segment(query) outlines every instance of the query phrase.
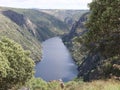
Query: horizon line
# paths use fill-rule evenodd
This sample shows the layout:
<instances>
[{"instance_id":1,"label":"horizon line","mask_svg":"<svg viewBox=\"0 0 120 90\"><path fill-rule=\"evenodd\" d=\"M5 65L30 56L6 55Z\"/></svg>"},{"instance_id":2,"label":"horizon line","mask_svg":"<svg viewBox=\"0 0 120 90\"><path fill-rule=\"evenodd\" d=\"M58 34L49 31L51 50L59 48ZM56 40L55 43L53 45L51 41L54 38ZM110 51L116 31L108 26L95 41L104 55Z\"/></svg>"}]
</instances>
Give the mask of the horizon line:
<instances>
[{"instance_id":1,"label":"horizon line","mask_svg":"<svg viewBox=\"0 0 120 90\"><path fill-rule=\"evenodd\" d=\"M33 9L46 10L91 10L89 8L87 9L82 9L80 8L81 9L77 8L76 9L74 8L36 8L32 7L34 8L30 7L32 8L19 7L6 6L1 6L0 4L0 8L8 8L21 9Z\"/></svg>"}]
</instances>

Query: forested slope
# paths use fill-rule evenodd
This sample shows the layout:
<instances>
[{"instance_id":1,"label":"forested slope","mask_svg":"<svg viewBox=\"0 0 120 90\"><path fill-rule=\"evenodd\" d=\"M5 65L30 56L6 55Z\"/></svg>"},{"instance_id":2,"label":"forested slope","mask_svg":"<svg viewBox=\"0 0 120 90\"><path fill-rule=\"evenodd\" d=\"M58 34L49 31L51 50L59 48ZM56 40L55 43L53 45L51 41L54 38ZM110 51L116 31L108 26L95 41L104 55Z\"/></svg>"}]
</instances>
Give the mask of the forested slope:
<instances>
[{"instance_id":1,"label":"forested slope","mask_svg":"<svg viewBox=\"0 0 120 90\"><path fill-rule=\"evenodd\" d=\"M111 1L105 0L107 1L96 0L98 1L94 1L89 5L91 11L89 15L88 14L88 18L84 24L84 26L86 29L86 31L78 35L76 32L79 27L81 23L82 22L77 22L77 24L74 24L74 28L76 25L76 28L71 30L72 33L65 36L63 39L65 41L67 40L66 44L70 46L70 49L74 58L76 62L79 66L78 71L79 69L79 73L78 77L81 77L86 81L97 79L106 79L114 77L114 78L119 79L120 75L120 33L120 11L119 7L120 5L120 1L118 0ZM73 32L72 31L75 31L75 33ZM85 29L80 29L83 30Z\"/></svg>"}]
</instances>

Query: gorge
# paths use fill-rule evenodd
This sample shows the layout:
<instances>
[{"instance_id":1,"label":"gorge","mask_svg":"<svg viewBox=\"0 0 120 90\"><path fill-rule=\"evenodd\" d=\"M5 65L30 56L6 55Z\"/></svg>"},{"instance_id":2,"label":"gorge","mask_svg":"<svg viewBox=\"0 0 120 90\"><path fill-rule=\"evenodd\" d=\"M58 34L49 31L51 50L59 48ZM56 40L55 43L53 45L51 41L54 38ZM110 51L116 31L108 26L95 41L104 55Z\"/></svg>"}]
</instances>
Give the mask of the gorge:
<instances>
[{"instance_id":1,"label":"gorge","mask_svg":"<svg viewBox=\"0 0 120 90\"><path fill-rule=\"evenodd\" d=\"M65 82L69 81L76 77L77 77L78 71L77 72L77 67L74 62L68 50L63 43L60 37L53 37L55 38L51 38L47 40L42 43L43 50L43 54L42 61L37 63L35 69L36 70L35 77L40 77L45 80L48 81L53 80L57 80L61 79Z\"/></svg>"}]
</instances>

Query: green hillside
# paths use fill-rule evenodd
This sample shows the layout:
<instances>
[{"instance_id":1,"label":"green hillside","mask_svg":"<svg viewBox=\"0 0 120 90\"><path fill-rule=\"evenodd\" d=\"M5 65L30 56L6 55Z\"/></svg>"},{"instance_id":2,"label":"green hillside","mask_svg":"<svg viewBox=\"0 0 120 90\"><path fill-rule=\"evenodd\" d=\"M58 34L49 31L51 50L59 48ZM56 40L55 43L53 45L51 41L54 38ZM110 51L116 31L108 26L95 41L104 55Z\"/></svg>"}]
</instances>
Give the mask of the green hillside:
<instances>
[{"instance_id":1,"label":"green hillside","mask_svg":"<svg viewBox=\"0 0 120 90\"><path fill-rule=\"evenodd\" d=\"M68 32L68 28L66 24L64 24L64 23L53 16L50 15L36 10L30 9L24 9L6 8L0 7L0 37L4 37L3 36L10 38L14 40L23 46L23 48L31 51L31 57L36 61L40 60L41 58L41 41L45 40L51 37L58 36L56 35L61 35L67 32Z\"/></svg>"},{"instance_id":2,"label":"green hillside","mask_svg":"<svg viewBox=\"0 0 120 90\"><path fill-rule=\"evenodd\" d=\"M19 10L17 9L12 9L16 12L22 14L26 17L28 17L32 23L34 23L36 27L35 30L36 28L36 33L35 35L40 41L45 40L49 38L57 35L61 35L68 32L69 30L67 24L66 24L57 18L51 15L47 14L43 12L37 11L39 10L29 9L28 10L24 9Z\"/></svg>"},{"instance_id":3,"label":"green hillside","mask_svg":"<svg viewBox=\"0 0 120 90\"><path fill-rule=\"evenodd\" d=\"M24 49L30 50L31 51L31 55L32 59L37 60L39 60L41 57L41 46L39 41L35 38L34 38L30 32L27 31L29 30L24 29L26 28L21 27L12 21L8 18L1 13L3 12L0 12L0 38L5 37L11 38L12 39L22 45Z\"/></svg>"},{"instance_id":4,"label":"green hillside","mask_svg":"<svg viewBox=\"0 0 120 90\"><path fill-rule=\"evenodd\" d=\"M48 9L50 10L44 9L40 9L39 11L47 13L56 17L63 21L64 21L66 17L70 17L75 20L78 20L80 16L84 13L88 11L89 10L67 10L53 9Z\"/></svg>"},{"instance_id":5,"label":"green hillside","mask_svg":"<svg viewBox=\"0 0 120 90\"><path fill-rule=\"evenodd\" d=\"M86 17L88 17L83 23L83 27L87 29L87 30L80 28L82 23L80 22L78 22L82 20L80 20L74 24L72 30L71 28L71 32L63 38L71 47L70 46L72 54L72 55L74 58L79 67L78 68L79 73L78 77L84 79L84 81L88 81L102 79L114 78L118 80L120 80L120 38L120 10L119 8L120 0L110 1L102 1L100 0L96 1L92 0L94 1L90 3L90 14ZM79 29L83 32L78 33L77 30L78 29L79 31ZM103 6L103 8L100 7Z\"/></svg>"},{"instance_id":6,"label":"green hillside","mask_svg":"<svg viewBox=\"0 0 120 90\"><path fill-rule=\"evenodd\" d=\"M89 11L90 10L63 10L57 9L51 10L42 9L38 10L49 14L54 16L62 21L68 25L70 29L72 26L73 23L74 25L75 21L77 21L81 16L81 15Z\"/></svg>"}]
</instances>

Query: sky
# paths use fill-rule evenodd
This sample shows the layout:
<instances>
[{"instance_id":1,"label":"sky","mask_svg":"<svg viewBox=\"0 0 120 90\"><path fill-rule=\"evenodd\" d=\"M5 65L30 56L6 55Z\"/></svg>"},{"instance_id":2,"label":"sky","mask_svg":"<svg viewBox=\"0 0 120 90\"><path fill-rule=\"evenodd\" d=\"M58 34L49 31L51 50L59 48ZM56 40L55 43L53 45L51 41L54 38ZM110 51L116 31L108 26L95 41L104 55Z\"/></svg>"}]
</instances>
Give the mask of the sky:
<instances>
[{"instance_id":1,"label":"sky","mask_svg":"<svg viewBox=\"0 0 120 90\"><path fill-rule=\"evenodd\" d=\"M0 0L0 6L8 7L23 8L32 8L47 9L89 9L87 4L91 2L93 0Z\"/></svg>"}]
</instances>

